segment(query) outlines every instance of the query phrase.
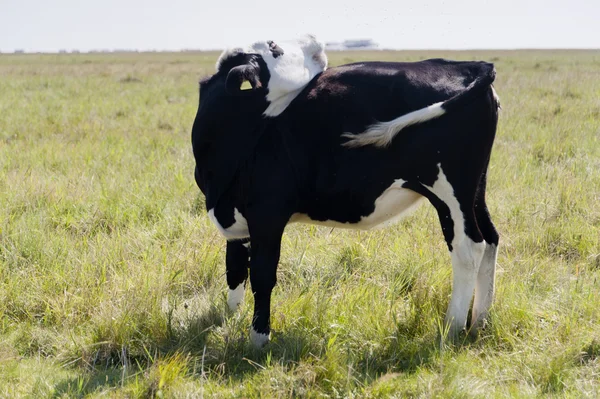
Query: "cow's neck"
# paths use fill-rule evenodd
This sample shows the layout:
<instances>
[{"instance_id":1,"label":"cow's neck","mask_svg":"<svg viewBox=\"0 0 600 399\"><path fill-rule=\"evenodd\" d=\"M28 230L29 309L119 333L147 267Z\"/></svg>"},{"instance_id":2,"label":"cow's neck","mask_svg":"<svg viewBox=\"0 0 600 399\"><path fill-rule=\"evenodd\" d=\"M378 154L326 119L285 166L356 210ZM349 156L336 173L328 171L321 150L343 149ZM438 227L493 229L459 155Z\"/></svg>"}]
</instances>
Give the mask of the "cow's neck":
<instances>
[{"instance_id":1,"label":"cow's neck","mask_svg":"<svg viewBox=\"0 0 600 399\"><path fill-rule=\"evenodd\" d=\"M250 130L244 134L237 134L233 137L224 134L212 140L204 140L201 138L195 142L196 149L197 167L205 180L205 189L206 203L208 208L214 207L218 202L221 196L230 188L239 172L242 165L246 164L250 156L253 152L260 138L264 132L267 122L261 121L255 125L255 129Z\"/></svg>"}]
</instances>

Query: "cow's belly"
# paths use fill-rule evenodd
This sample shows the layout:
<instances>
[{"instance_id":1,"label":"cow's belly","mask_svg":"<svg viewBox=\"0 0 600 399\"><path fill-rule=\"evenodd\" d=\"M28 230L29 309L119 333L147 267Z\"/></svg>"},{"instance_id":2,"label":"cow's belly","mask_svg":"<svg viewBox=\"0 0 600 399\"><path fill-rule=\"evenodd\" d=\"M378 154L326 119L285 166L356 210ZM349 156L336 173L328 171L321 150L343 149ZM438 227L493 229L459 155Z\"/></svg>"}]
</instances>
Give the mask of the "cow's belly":
<instances>
[{"instance_id":1,"label":"cow's belly","mask_svg":"<svg viewBox=\"0 0 600 399\"><path fill-rule=\"evenodd\" d=\"M367 230L375 228L379 228L387 226L406 216L417 208L424 197L413 191L401 187L406 182L402 179L398 179L379 196L375 201L375 208L372 213L361 217L360 221L356 222L350 222L342 220L312 220L309 215L302 213L295 213L290 220L290 223L302 223L341 228Z\"/></svg>"}]
</instances>

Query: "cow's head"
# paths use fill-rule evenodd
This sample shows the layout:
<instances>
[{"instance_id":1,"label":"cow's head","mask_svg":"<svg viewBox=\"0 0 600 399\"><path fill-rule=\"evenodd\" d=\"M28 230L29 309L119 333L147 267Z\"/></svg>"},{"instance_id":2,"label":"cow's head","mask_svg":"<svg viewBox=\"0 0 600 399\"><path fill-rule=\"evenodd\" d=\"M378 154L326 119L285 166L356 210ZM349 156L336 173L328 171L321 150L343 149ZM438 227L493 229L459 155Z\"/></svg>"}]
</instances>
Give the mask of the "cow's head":
<instances>
[{"instance_id":1,"label":"cow's head","mask_svg":"<svg viewBox=\"0 0 600 399\"><path fill-rule=\"evenodd\" d=\"M245 48L230 49L223 52L216 63L216 73L200 83L200 102L192 130L192 143L196 165L196 180L199 186L207 196L207 206L213 206L235 175L239 163L249 156L269 122L263 119L280 115L306 85L328 66L322 43L317 42L313 35L294 40L279 42L271 40L256 42Z\"/></svg>"},{"instance_id":2,"label":"cow's head","mask_svg":"<svg viewBox=\"0 0 600 399\"><path fill-rule=\"evenodd\" d=\"M225 94L229 96L250 98L258 104L264 100L263 115L273 117L279 115L286 108L299 92L304 87L317 75L325 70L327 66L327 58L324 52L324 47L312 34L297 39L285 41L276 41L270 40L256 42L244 48L227 49L220 56L216 64L216 74L201 83L201 96L209 87L221 84Z\"/></svg>"},{"instance_id":3,"label":"cow's head","mask_svg":"<svg viewBox=\"0 0 600 399\"><path fill-rule=\"evenodd\" d=\"M225 58L219 60L216 75L221 75L225 81L225 89L228 95L239 96L246 96L260 94L265 94L266 85L270 79L270 75L266 64L262 58L258 55L244 52L240 49L229 50Z\"/></svg>"}]
</instances>

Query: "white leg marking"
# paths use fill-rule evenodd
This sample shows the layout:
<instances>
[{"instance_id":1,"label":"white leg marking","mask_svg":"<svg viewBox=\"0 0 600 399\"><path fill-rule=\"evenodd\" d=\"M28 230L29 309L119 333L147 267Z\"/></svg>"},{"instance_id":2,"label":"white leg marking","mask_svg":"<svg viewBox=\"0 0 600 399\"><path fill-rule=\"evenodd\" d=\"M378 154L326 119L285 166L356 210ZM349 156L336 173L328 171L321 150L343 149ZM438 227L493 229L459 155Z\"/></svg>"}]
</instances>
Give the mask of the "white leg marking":
<instances>
[{"instance_id":1,"label":"white leg marking","mask_svg":"<svg viewBox=\"0 0 600 399\"><path fill-rule=\"evenodd\" d=\"M245 290L244 283L240 283L235 289L229 289L227 303L231 311L236 311L242 302L244 298L244 294Z\"/></svg>"},{"instance_id":2,"label":"white leg marking","mask_svg":"<svg viewBox=\"0 0 600 399\"><path fill-rule=\"evenodd\" d=\"M465 235L465 227L463 214L458 201L454 194L454 190L443 171L440 163L438 163L439 172L437 180L434 182L433 186L424 186L429 188L437 197L447 205L450 211L450 216L454 225L454 231L452 246L455 247L456 243L462 240Z\"/></svg>"},{"instance_id":3,"label":"white leg marking","mask_svg":"<svg viewBox=\"0 0 600 399\"><path fill-rule=\"evenodd\" d=\"M484 253L485 245L483 241L479 243L474 242L463 234L463 240L456 245L453 245L453 250L451 254L453 273L453 283L451 300L446 315L446 325L450 325L450 336L453 337L466 327L466 323L468 312L473 294L478 271Z\"/></svg>"},{"instance_id":4,"label":"white leg marking","mask_svg":"<svg viewBox=\"0 0 600 399\"><path fill-rule=\"evenodd\" d=\"M482 327L484 322L488 315L489 310L493 300L495 285L495 272L497 260L498 247L494 244L486 244L481 263L477 277L472 317L473 323L471 324L477 327Z\"/></svg>"},{"instance_id":5,"label":"white leg marking","mask_svg":"<svg viewBox=\"0 0 600 399\"><path fill-rule=\"evenodd\" d=\"M438 164L439 171L438 178L433 185L428 187L435 195L447 205L450 211L450 216L454 224L451 256L453 272L453 280L451 300L446 313L446 325L450 325L450 336L455 337L461 330L465 328L468 312L475 287L477 276L486 245L484 241L477 243L465 235L465 219L459 203L454 193L454 189L447 179L440 164Z\"/></svg>"},{"instance_id":6,"label":"white leg marking","mask_svg":"<svg viewBox=\"0 0 600 399\"><path fill-rule=\"evenodd\" d=\"M251 328L250 335L250 339L253 345L258 348L261 348L269 342L270 338L270 332L269 334L265 334L256 332L253 328Z\"/></svg>"}]
</instances>

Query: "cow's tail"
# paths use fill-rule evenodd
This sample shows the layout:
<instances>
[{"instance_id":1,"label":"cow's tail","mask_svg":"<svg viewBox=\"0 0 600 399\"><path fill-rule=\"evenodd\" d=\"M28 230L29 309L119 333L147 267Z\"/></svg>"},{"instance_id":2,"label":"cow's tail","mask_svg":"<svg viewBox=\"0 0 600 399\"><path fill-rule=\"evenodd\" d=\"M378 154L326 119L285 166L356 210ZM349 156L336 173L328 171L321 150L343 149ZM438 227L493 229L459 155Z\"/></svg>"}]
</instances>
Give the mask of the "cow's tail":
<instances>
[{"instance_id":1,"label":"cow's tail","mask_svg":"<svg viewBox=\"0 0 600 399\"><path fill-rule=\"evenodd\" d=\"M429 106L409 113L401 116L390 121L376 123L368 127L364 132L359 134L347 133L342 134L342 136L350 139L341 145L348 147L359 147L368 145L372 145L384 148L390 145L394 137L403 129L408 126L428 121L439 117L455 109L463 106L484 93L490 88L495 78L496 73L493 64L489 63L482 63L479 75L464 91L442 102L435 103ZM498 108L499 106L499 101L494 91L494 99Z\"/></svg>"}]
</instances>

